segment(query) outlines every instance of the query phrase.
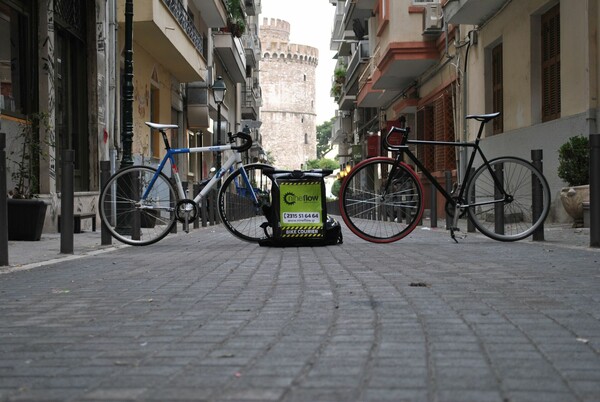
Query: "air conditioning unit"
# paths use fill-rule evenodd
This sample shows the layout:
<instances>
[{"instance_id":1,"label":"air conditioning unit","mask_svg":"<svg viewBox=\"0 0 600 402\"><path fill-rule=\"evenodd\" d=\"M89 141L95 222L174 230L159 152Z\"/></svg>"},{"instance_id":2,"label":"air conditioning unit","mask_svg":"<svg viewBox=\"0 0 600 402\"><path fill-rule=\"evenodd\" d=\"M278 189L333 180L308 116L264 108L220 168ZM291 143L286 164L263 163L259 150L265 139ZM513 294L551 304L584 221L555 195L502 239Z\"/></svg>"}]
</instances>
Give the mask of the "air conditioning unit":
<instances>
[{"instance_id":1,"label":"air conditioning unit","mask_svg":"<svg viewBox=\"0 0 600 402\"><path fill-rule=\"evenodd\" d=\"M360 58L360 61L365 61L369 59L370 57L369 46L369 42L366 40L359 42L357 51Z\"/></svg>"},{"instance_id":2,"label":"air conditioning unit","mask_svg":"<svg viewBox=\"0 0 600 402\"><path fill-rule=\"evenodd\" d=\"M434 35L441 34L443 26L442 6L438 3L429 3L424 5L425 11L423 15L423 35Z\"/></svg>"}]
</instances>

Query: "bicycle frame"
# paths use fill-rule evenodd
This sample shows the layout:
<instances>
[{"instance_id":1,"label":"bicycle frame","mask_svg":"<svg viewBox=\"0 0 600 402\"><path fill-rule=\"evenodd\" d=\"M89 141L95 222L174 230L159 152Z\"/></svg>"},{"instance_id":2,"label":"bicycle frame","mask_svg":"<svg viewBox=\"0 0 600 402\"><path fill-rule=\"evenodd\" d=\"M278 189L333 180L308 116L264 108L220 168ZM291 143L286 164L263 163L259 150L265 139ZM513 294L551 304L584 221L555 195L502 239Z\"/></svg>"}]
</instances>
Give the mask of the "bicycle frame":
<instances>
[{"instance_id":1,"label":"bicycle frame","mask_svg":"<svg viewBox=\"0 0 600 402\"><path fill-rule=\"evenodd\" d=\"M504 189L503 185L491 169L488 160L479 146L480 139L485 122L480 127L477 137L474 142L450 142L444 141L408 140L408 131L403 131L401 145L392 147L391 151L399 151L389 177L392 177L399 165L403 160L403 155L406 154L410 160L414 163L444 197L449 202L456 207L463 208L494 203L502 203L509 196ZM460 189L457 198L454 198L439 182L424 165L410 149L408 145L450 146L472 148L468 163L461 181L459 180ZM470 204L467 202L458 205L457 201L465 201L463 196L466 190L466 185L470 178L476 155L480 156L484 165L488 166L496 187L501 191L502 198L491 202ZM386 185L385 191L389 191L390 181Z\"/></svg>"},{"instance_id":2,"label":"bicycle frame","mask_svg":"<svg viewBox=\"0 0 600 402\"><path fill-rule=\"evenodd\" d=\"M182 148L171 148L165 132L161 130L160 132L163 137L167 152L161 161L142 198L142 200L146 199L154 184L158 176L162 171L169 160L179 197L182 200L187 198L180 178L174 156L178 154L212 152L221 152L233 149L231 144L204 147ZM199 193L192 199L197 205L233 165L242 167L242 177L245 183L251 190L252 199L254 203L258 203L258 199L250 183L242 164L241 153L237 152L233 152L231 156L225 161L221 167Z\"/></svg>"}]
</instances>

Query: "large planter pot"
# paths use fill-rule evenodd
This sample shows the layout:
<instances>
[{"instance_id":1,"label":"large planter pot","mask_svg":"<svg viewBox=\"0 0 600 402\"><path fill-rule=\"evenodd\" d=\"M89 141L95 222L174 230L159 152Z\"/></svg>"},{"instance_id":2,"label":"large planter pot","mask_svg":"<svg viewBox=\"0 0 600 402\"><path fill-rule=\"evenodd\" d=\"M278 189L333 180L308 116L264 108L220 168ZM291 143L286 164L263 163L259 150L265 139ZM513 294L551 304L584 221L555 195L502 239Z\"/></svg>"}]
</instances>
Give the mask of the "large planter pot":
<instances>
[{"instance_id":1,"label":"large planter pot","mask_svg":"<svg viewBox=\"0 0 600 402\"><path fill-rule=\"evenodd\" d=\"M43 230L47 205L44 201L35 199L7 199L8 231L8 236L9 240L39 241Z\"/></svg>"},{"instance_id":2,"label":"large planter pot","mask_svg":"<svg viewBox=\"0 0 600 402\"><path fill-rule=\"evenodd\" d=\"M583 223L583 202L589 202L589 185L583 185L581 186L566 187L561 190L560 197L562 203L565 210L575 221L575 225L579 225Z\"/></svg>"}]
</instances>

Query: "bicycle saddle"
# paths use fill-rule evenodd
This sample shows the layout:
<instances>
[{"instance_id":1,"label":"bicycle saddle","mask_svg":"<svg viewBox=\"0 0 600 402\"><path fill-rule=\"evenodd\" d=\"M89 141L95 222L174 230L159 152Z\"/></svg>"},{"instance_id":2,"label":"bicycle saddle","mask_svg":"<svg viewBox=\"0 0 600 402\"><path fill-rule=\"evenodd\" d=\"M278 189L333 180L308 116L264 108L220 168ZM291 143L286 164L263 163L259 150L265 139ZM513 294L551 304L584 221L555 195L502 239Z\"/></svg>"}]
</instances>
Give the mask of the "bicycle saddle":
<instances>
[{"instance_id":1,"label":"bicycle saddle","mask_svg":"<svg viewBox=\"0 0 600 402\"><path fill-rule=\"evenodd\" d=\"M499 116L501 112L496 112L494 113L489 114L473 115L468 115L464 118L469 119L474 119L481 122L487 122Z\"/></svg>"},{"instance_id":2,"label":"bicycle saddle","mask_svg":"<svg viewBox=\"0 0 600 402\"><path fill-rule=\"evenodd\" d=\"M169 129L175 129L179 127L178 125L174 124L164 124L149 122L145 122L145 124L154 129L160 130Z\"/></svg>"}]
</instances>

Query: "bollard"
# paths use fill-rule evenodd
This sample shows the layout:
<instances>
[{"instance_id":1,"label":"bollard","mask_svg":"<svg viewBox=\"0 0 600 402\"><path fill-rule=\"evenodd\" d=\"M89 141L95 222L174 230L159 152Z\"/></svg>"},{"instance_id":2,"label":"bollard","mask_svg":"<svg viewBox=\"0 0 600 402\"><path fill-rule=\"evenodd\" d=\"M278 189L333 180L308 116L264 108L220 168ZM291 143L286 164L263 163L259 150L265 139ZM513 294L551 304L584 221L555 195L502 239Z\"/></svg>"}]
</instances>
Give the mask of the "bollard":
<instances>
[{"instance_id":1,"label":"bollard","mask_svg":"<svg viewBox=\"0 0 600 402\"><path fill-rule=\"evenodd\" d=\"M170 233L177 233L178 228L177 227L177 221L178 223L176 216L174 218L176 222L172 227ZM170 180L174 187L175 188L177 188L177 184L175 178L171 176ZM171 204L174 209L177 208L176 200L171 200L170 204ZM175 212L172 212L172 214L175 214Z\"/></svg>"},{"instance_id":2,"label":"bollard","mask_svg":"<svg viewBox=\"0 0 600 402\"><path fill-rule=\"evenodd\" d=\"M111 175L111 161L100 161L101 183L101 188L103 190ZM101 245L112 245L112 237L103 221L101 223ZM104 211L110 213L110 216L112 216L112 211ZM104 206L99 206L100 209Z\"/></svg>"},{"instance_id":3,"label":"bollard","mask_svg":"<svg viewBox=\"0 0 600 402\"><path fill-rule=\"evenodd\" d=\"M535 221L541 216L543 209L543 190L541 184L535 175L532 175L532 209L533 221ZM539 171L543 173L543 150L538 149L536 150L531 150L531 155L532 163ZM534 241L544 241L544 224L542 223L539 228L534 231L532 239Z\"/></svg>"},{"instance_id":4,"label":"bollard","mask_svg":"<svg viewBox=\"0 0 600 402\"><path fill-rule=\"evenodd\" d=\"M209 199L210 199L209 203L210 217L211 221L211 225L216 225L220 223L220 221L218 221L217 204L217 192L213 190L212 189L209 193Z\"/></svg>"},{"instance_id":5,"label":"bollard","mask_svg":"<svg viewBox=\"0 0 600 402\"><path fill-rule=\"evenodd\" d=\"M590 141L590 212L590 247L600 247L600 134L590 134Z\"/></svg>"},{"instance_id":6,"label":"bollard","mask_svg":"<svg viewBox=\"0 0 600 402\"><path fill-rule=\"evenodd\" d=\"M202 197L200 201L200 215L202 223L202 227L207 227L208 225L208 218L207 201L207 197Z\"/></svg>"},{"instance_id":7,"label":"bollard","mask_svg":"<svg viewBox=\"0 0 600 402\"><path fill-rule=\"evenodd\" d=\"M194 183L192 189L193 199L200 191L200 186L198 183ZM194 229L198 229L200 226L200 221L199 216L197 216L193 223L193 227ZM199 205L198 208L201 208Z\"/></svg>"},{"instance_id":8,"label":"bollard","mask_svg":"<svg viewBox=\"0 0 600 402\"><path fill-rule=\"evenodd\" d=\"M450 171L445 171L445 187L446 191L450 194L452 191L452 172ZM452 219L446 211L446 230L450 230L452 227Z\"/></svg>"},{"instance_id":9,"label":"bollard","mask_svg":"<svg viewBox=\"0 0 600 402\"><path fill-rule=\"evenodd\" d=\"M430 183L430 227L433 228L437 228L437 190L435 186L432 181L432 183Z\"/></svg>"},{"instance_id":10,"label":"bollard","mask_svg":"<svg viewBox=\"0 0 600 402\"><path fill-rule=\"evenodd\" d=\"M467 217L467 231L468 233L472 233L476 232L476 230L475 226L469 216L468 211L466 215ZM475 201L475 194L473 193L470 198L472 199L467 200L467 203L474 203ZM469 177L473 177L476 169L472 167L469 173ZM464 186L468 183L463 183Z\"/></svg>"},{"instance_id":11,"label":"bollard","mask_svg":"<svg viewBox=\"0 0 600 402\"><path fill-rule=\"evenodd\" d=\"M8 229L7 206L6 159L6 153L5 149L6 143L6 134L0 132L0 266L9 265L8 246Z\"/></svg>"},{"instance_id":12,"label":"bollard","mask_svg":"<svg viewBox=\"0 0 600 402\"><path fill-rule=\"evenodd\" d=\"M495 227L495 233L503 235L505 232L504 223L505 225L504 212L504 203L496 203L494 207ZM495 174L497 178L500 183L504 183L504 172L502 163L495 165ZM499 199L503 197L499 188L495 187L495 199Z\"/></svg>"},{"instance_id":13,"label":"bollard","mask_svg":"<svg viewBox=\"0 0 600 402\"><path fill-rule=\"evenodd\" d=\"M73 182L74 178L74 156L75 154L73 150L63 150L62 155L61 196L61 234L60 253L67 254L73 254L74 236L74 186Z\"/></svg>"}]
</instances>

